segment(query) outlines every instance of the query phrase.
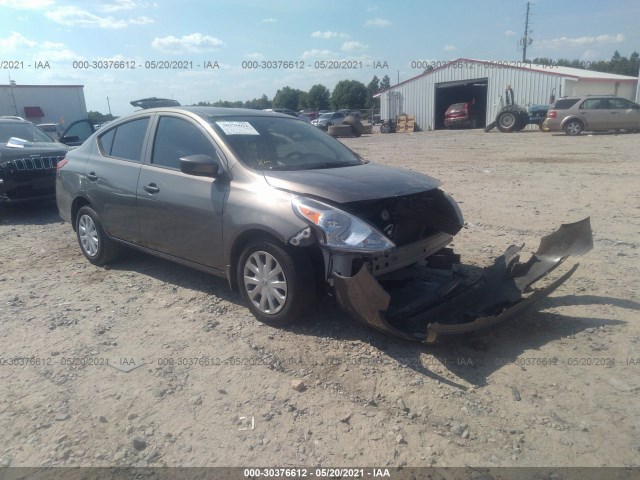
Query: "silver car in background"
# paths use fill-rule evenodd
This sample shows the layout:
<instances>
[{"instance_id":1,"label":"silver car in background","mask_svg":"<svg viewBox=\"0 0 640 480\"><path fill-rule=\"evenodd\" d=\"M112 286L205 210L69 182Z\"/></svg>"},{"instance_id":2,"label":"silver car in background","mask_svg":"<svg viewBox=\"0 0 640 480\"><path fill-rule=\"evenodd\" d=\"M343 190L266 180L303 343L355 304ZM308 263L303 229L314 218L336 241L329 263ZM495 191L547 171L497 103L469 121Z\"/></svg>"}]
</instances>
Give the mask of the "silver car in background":
<instances>
[{"instance_id":1,"label":"silver car in background","mask_svg":"<svg viewBox=\"0 0 640 480\"><path fill-rule=\"evenodd\" d=\"M541 127L542 131L563 131L568 135L578 135L583 131L596 131L625 130L636 131L640 130L640 105L626 99L612 96L603 95L599 96L590 95L581 97L566 97L559 99L551 106Z\"/></svg>"}]
</instances>

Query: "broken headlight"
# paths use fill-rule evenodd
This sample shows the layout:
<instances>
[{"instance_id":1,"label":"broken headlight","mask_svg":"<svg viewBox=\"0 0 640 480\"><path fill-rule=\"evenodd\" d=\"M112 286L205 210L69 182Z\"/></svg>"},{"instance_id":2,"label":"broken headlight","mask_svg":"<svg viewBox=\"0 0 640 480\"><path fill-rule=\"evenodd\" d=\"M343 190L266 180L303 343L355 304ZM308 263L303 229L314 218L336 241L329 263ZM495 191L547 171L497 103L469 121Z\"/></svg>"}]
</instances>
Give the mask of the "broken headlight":
<instances>
[{"instance_id":1,"label":"broken headlight","mask_svg":"<svg viewBox=\"0 0 640 480\"><path fill-rule=\"evenodd\" d=\"M321 243L330 249L337 251L379 254L396 247L391 241L369 224L348 213L318 201L302 197L293 197L292 206L295 214L303 220L320 230L323 235Z\"/></svg>"}]
</instances>

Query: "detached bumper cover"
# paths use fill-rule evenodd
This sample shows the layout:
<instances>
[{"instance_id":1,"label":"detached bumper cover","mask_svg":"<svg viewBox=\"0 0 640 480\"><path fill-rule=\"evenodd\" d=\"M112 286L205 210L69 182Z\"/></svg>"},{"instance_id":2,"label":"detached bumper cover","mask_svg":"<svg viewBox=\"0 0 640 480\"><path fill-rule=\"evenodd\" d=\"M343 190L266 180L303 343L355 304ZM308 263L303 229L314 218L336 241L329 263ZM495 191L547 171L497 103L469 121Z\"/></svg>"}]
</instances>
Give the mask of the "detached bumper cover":
<instances>
[{"instance_id":1,"label":"detached bumper cover","mask_svg":"<svg viewBox=\"0 0 640 480\"><path fill-rule=\"evenodd\" d=\"M356 319L380 331L410 340L434 343L440 334L460 334L482 329L513 317L538 300L547 296L568 279L577 270L578 264L574 265L556 279L539 288L534 288L533 284L545 277L572 255L582 255L593 248L590 218L575 223L564 224L556 231L542 238L537 252L525 262L520 262L519 252L523 247L511 246L491 266L484 269L478 279L470 280L455 272L443 280L423 283L429 287L421 290L420 298L412 299L399 308L389 309L391 296L365 266L355 275L349 278L334 274L336 298L340 307Z\"/></svg>"}]
</instances>

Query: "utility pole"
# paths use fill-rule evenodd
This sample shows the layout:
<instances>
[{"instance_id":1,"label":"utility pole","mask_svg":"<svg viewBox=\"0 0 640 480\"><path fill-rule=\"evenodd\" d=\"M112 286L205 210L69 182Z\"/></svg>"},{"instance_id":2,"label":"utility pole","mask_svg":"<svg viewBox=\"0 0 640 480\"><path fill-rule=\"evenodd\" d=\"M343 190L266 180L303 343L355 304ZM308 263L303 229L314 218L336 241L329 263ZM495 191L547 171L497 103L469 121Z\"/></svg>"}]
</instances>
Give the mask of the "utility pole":
<instances>
[{"instance_id":1,"label":"utility pole","mask_svg":"<svg viewBox=\"0 0 640 480\"><path fill-rule=\"evenodd\" d=\"M110 105L109 98L107 95L107 100L108 106L109 114L112 118L112 115Z\"/></svg>"},{"instance_id":2,"label":"utility pole","mask_svg":"<svg viewBox=\"0 0 640 480\"><path fill-rule=\"evenodd\" d=\"M527 2L526 7L526 14L524 34L519 43L523 48L523 52L522 61L526 63L527 50L527 46L532 44L533 40L530 36L529 25L530 3L531 2Z\"/></svg>"}]
</instances>

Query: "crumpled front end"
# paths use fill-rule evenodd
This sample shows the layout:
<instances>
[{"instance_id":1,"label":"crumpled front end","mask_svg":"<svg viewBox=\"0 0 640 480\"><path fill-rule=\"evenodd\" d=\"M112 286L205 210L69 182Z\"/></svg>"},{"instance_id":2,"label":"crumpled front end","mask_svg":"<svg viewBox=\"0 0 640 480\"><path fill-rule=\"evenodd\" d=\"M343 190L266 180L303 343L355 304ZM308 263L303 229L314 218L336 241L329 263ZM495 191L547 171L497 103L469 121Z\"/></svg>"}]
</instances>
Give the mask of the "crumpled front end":
<instances>
[{"instance_id":1,"label":"crumpled front end","mask_svg":"<svg viewBox=\"0 0 640 480\"><path fill-rule=\"evenodd\" d=\"M482 269L476 267L455 264L458 257L445 249L427 260L426 264L410 266L403 274L397 271L386 275L373 276L372 261L365 262L354 276L344 276L335 271L332 275L338 304L354 318L380 331L410 340L434 343L441 335L466 333L491 326L514 316L540 299L546 297L571 276L579 265L573 265L565 272L546 282L541 282L570 256L585 254L593 248L590 219L586 218L578 222L563 225L556 231L542 238L538 250L526 262L521 262L519 253L523 247L511 246L489 267ZM449 263L451 268L446 271L428 268L430 264Z\"/></svg>"}]
</instances>

